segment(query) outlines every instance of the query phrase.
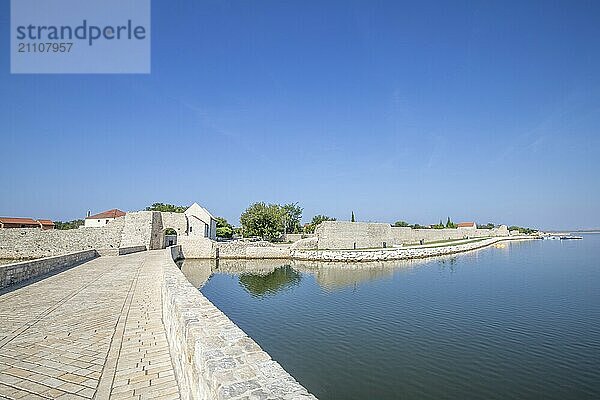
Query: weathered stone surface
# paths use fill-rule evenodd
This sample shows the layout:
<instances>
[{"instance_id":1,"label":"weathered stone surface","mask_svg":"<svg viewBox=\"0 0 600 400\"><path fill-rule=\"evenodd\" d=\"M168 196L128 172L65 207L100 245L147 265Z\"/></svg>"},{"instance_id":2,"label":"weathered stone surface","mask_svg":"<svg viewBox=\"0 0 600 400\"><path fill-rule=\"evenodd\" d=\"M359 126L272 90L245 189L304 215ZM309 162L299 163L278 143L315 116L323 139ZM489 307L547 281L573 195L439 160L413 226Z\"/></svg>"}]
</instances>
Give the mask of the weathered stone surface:
<instances>
[{"instance_id":1,"label":"weathered stone surface","mask_svg":"<svg viewBox=\"0 0 600 400\"><path fill-rule=\"evenodd\" d=\"M4 288L51 272L76 265L93 259L99 256L95 250L87 250L83 251L59 256L45 258L0 266L0 288Z\"/></svg>"},{"instance_id":2,"label":"weathered stone surface","mask_svg":"<svg viewBox=\"0 0 600 400\"><path fill-rule=\"evenodd\" d=\"M19 398L85 398L108 399L179 398L179 391L171 360L165 329L162 320L161 285L161 264L152 261L152 253L145 252L117 257L100 257L40 281L4 294L0 298L0 388L10 388L10 393L0 392L0 397Z\"/></svg>"},{"instance_id":3,"label":"weathered stone surface","mask_svg":"<svg viewBox=\"0 0 600 400\"><path fill-rule=\"evenodd\" d=\"M316 248L321 250L336 249L362 249L390 247L394 245L419 242L421 240L427 241L454 240L472 238L509 236L508 229L504 226L492 229L456 228L458 229L414 229L407 227L393 227L389 224L383 223L352 222L342 221L325 221L316 228L316 235L318 239Z\"/></svg>"},{"instance_id":4,"label":"weathered stone surface","mask_svg":"<svg viewBox=\"0 0 600 400\"><path fill-rule=\"evenodd\" d=\"M0 229L0 258L26 259L48 257L60 255L87 250L98 249L112 249L116 250L120 247L121 235L124 223L124 216L109 222L106 226L97 228L84 228L68 230L43 230L35 228L18 228Z\"/></svg>"},{"instance_id":5,"label":"weathered stone surface","mask_svg":"<svg viewBox=\"0 0 600 400\"><path fill-rule=\"evenodd\" d=\"M509 237L499 237L476 240L467 240L459 244L451 245L437 245L401 248L362 250L291 250L290 255L292 259L297 260L334 262L365 262L395 260L401 260L430 257L448 255L483 248L505 240L527 240L533 238L526 236L513 236Z\"/></svg>"},{"instance_id":6,"label":"weathered stone surface","mask_svg":"<svg viewBox=\"0 0 600 400\"><path fill-rule=\"evenodd\" d=\"M203 400L214 399L240 399L244 398L271 399L315 399L278 364L238 327L189 283L172 261L171 252L164 252L162 262L164 277L162 289L163 303L163 315L176 373L180 385L182 398Z\"/></svg>"}]
</instances>

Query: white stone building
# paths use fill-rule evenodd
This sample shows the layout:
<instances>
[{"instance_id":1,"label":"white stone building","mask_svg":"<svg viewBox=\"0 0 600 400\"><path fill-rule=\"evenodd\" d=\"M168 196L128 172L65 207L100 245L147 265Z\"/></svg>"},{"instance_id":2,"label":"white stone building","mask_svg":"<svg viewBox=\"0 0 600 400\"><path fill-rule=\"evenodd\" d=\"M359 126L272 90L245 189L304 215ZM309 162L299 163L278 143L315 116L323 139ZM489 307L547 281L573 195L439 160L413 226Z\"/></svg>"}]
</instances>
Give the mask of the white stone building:
<instances>
[{"instance_id":1,"label":"white stone building","mask_svg":"<svg viewBox=\"0 0 600 400\"><path fill-rule=\"evenodd\" d=\"M208 210L196 203L193 203L184 213L187 219L188 226L187 233L188 236L197 236L206 237L214 240L216 237L216 219Z\"/></svg>"},{"instance_id":2,"label":"white stone building","mask_svg":"<svg viewBox=\"0 0 600 400\"><path fill-rule=\"evenodd\" d=\"M84 225L85 228L96 227L100 227L105 226L108 222L113 220L119 217L125 216L126 213L120 210L116 209L111 209L113 210L109 210L93 215L88 215L85 220Z\"/></svg>"}]
</instances>

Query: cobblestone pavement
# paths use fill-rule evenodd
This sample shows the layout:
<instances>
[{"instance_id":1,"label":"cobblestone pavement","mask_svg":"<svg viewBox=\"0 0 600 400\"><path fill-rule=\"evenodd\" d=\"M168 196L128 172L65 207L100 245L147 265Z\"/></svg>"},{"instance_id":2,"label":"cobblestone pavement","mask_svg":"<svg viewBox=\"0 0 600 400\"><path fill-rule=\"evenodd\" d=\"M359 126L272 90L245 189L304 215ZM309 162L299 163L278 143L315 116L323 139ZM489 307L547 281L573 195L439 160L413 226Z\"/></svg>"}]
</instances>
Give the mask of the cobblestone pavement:
<instances>
[{"instance_id":1,"label":"cobblestone pavement","mask_svg":"<svg viewBox=\"0 0 600 400\"><path fill-rule=\"evenodd\" d=\"M143 252L125 256L101 257L24 287L0 295L0 398L21 399L57 398L62 399L180 399L162 320L160 281L161 272L159 263L151 262L155 252Z\"/></svg>"}]
</instances>

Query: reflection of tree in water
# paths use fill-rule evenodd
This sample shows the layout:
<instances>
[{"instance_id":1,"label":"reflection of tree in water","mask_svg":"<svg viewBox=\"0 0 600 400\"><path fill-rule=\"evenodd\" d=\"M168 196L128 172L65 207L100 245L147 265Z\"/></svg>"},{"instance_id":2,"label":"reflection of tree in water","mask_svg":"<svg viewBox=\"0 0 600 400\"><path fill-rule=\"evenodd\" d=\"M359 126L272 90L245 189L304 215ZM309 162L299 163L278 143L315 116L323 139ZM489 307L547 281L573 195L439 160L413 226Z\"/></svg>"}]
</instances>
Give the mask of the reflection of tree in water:
<instances>
[{"instance_id":1,"label":"reflection of tree in water","mask_svg":"<svg viewBox=\"0 0 600 400\"><path fill-rule=\"evenodd\" d=\"M239 282L250 294L256 297L261 297L269 295L273 295L280 291L285 290L298 285L301 279L301 275L288 265L274 268L274 271L265 275L253 274L243 274L239 276Z\"/></svg>"}]
</instances>

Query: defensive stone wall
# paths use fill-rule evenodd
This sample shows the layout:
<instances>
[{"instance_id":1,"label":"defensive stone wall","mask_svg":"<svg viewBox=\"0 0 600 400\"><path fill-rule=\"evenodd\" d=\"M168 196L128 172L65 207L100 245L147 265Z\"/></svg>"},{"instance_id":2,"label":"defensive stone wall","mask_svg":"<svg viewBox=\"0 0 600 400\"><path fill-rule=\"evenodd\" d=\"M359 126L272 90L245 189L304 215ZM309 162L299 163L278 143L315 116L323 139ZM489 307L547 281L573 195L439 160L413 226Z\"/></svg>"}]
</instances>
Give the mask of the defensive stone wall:
<instances>
[{"instance_id":1,"label":"defensive stone wall","mask_svg":"<svg viewBox=\"0 0 600 400\"><path fill-rule=\"evenodd\" d=\"M67 230L43 230L36 228L10 228L0 229L0 258L15 259L30 259L56 256L91 249L119 249L121 242L121 235L124 224L124 217L120 217L102 227L92 228L83 228Z\"/></svg>"},{"instance_id":2,"label":"defensive stone wall","mask_svg":"<svg viewBox=\"0 0 600 400\"><path fill-rule=\"evenodd\" d=\"M414 229L407 227L391 227L391 231L394 244L418 243L421 239L426 242L445 240L454 240L468 238L495 237L509 236L509 231L504 225L499 228L487 229L465 228L430 229Z\"/></svg>"},{"instance_id":3,"label":"defensive stone wall","mask_svg":"<svg viewBox=\"0 0 600 400\"><path fill-rule=\"evenodd\" d=\"M153 228L154 223L160 223L160 212L146 211L140 211L136 212L128 212L124 217L124 225L121 238L121 246L126 247L145 246L149 249L161 248L159 247L155 247L160 238L157 239L156 229Z\"/></svg>"},{"instance_id":4,"label":"defensive stone wall","mask_svg":"<svg viewBox=\"0 0 600 400\"><path fill-rule=\"evenodd\" d=\"M59 256L45 258L0 266L0 289L22 282L29 279L35 278L54 271L75 266L99 256L95 250L87 250Z\"/></svg>"},{"instance_id":5,"label":"defensive stone wall","mask_svg":"<svg viewBox=\"0 0 600 400\"><path fill-rule=\"evenodd\" d=\"M394 238L389 224L381 223L349 222L343 221L324 221L317 227L315 232L318 238L318 249L350 249L381 248L385 245L390 246L394 244Z\"/></svg>"},{"instance_id":6,"label":"defensive stone wall","mask_svg":"<svg viewBox=\"0 0 600 400\"><path fill-rule=\"evenodd\" d=\"M393 227L389 224L383 223L348 222L344 221L325 221L316 228L317 244L317 249L362 249L391 247L411 243L417 243L422 240L426 242L445 240L454 240L467 238L498 237L510 236L506 226L492 229L459 228L453 229L414 229L407 227Z\"/></svg>"},{"instance_id":7,"label":"defensive stone wall","mask_svg":"<svg viewBox=\"0 0 600 400\"><path fill-rule=\"evenodd\" d=\"M166 212L161 212L162 224L162 229L173 228L177 233L178 237L186 234L188 229L187 219L184 213Z\"/></svg>"},{"instance_id":8,"label":"defensive stone wall","mask_svg":"<svg viewBox=\"0 0 600 400\"><path fill-rule=\"evenodd\" d=\"M262 241L255 242L237 241L229 241L227 242L215 242L215 248L218 249L218 258L223 259L270 259L289 258L289 246L283 245L274 245L268 242Z\"/></svg>"},{"instance_id":9,"label":"defensive stone wall","mask_svg":"<svg viewBox=\"0 0 600 400\"><path fill-rule=\"evenodd\" d=\"M315 237L315 234L306 234L302 233L304 234L285 234L284 239L285 241L290 242L296 242L302 239L311 238L311 237Z\"/></svg>"},{"instance_id":10,"label":"defensive stone wall","mask_svg":"<svg viewBox=\"0 0 600 400\"><path fill-rule=\"evenodd\" d=\"M172 260L172 254L179 254L176 245L164 252L162 290L163 316L176 376L179 384L182 399L209 400L228 399L232 400L253 398L260 399L316 399L249 337L195 288L190 284Z\"/></svg>"},{"instance_id":11,"label":"defensive stone wall","mask_svg":"<svg viewBox=\"0 0 600 400\"><path fill-rule=\"evenodd\" d=\"M178 236L177 243L181 248L183 257L195 259L206 259L215 258L215 251L214 242L207 238L199 236Z\"/></svg>"},{"instance_id":12,"label":"defensive stone wall","mask_svg":"<svg viewBox=\"0 0 600 400\"><path fill-rule=\"evenodd\" d=\"M513 236L509 237L499 237L468 240L459 244L453 245L445 245L424 247L363 250L291 250L290 255L292 259L297 260L335 262L364 262L377 261L404 260L440 256L458 253L486 247L505 240L522 240L533 239L532 237L524 236Z\"/></svg>"}]
</instances>

